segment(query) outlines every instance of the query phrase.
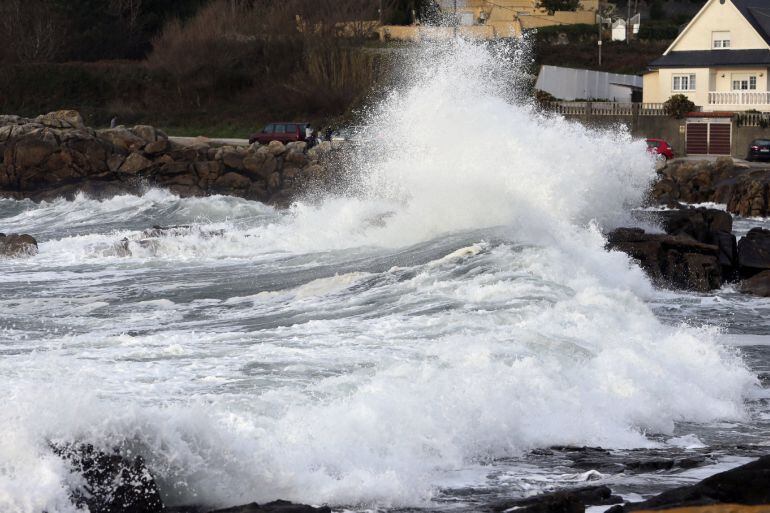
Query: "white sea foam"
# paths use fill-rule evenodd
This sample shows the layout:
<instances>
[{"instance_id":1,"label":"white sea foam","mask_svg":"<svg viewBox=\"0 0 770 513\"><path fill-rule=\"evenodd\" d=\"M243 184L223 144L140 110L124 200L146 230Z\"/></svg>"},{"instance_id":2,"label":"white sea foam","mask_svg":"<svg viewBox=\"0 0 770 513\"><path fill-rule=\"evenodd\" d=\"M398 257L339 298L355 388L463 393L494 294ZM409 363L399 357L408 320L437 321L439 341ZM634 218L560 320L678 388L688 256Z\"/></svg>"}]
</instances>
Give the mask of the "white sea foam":
<instances>
[{"instance_id":1,"label":"white sea foam","mask_svg":"<svg viewBox=\"0 0 770 513\"><path fill-rule=\"evenodd\" d=\"M286 214L243 200L219 197L182 200L162 191L104 201L85 198L25 207L4 222L3 231L44 232L40 255L19 262L0 262L0 340L9 353L0 357L0 379L9 396L0 413L0 510L27 513L70 511L65 492L72 477L47 448L48 440L85 440L106 448L120 443L145 456L169 504L202 502L220 505L285 498L304 502L378 506L426 504L459 471L553 444L641 447L653 445L646 433L672 434L677 421L744 420L743 402L757 382L735 353L719 345L717 329L662 325L643 301L656 295L641 271L623 254L605 251L601 230L625 222L628 208L638 205L655 170L643 144L623 132L592 131L557 117L545 117L508 97L518 62L507 63L488 45L460 41L422 50L407 86L392 93L373 113L368 133L385 136L356 161L350 184L355 196L335 194L320 202L298 202ZM141 230L153 224L195 224L197 228L140 245ZM129 239L130 255L109 250L122 238Z\"/></svg>"}]
</instances>

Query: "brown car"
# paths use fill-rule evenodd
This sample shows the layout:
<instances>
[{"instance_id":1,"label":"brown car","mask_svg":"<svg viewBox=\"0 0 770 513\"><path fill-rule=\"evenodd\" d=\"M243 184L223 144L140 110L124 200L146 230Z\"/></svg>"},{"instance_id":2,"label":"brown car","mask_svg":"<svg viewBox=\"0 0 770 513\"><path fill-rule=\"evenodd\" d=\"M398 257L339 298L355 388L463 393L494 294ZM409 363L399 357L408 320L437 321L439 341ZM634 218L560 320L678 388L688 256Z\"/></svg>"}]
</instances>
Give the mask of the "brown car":
<instances>
[{"instance_id":1,"label":"brown car","mask_svg":"<svg viewBox=\"0 0 770 513\"><path fill-rule=\"evenodd\" d=\"M308 122L280 122L278 123L271 123L267 125L259 132L252 134L249 138L249 143L259 142L261 144L267 144L272 141L278 141L285 143L306 140L306 128L310 126Z\"/></svg>"}]
</instances>

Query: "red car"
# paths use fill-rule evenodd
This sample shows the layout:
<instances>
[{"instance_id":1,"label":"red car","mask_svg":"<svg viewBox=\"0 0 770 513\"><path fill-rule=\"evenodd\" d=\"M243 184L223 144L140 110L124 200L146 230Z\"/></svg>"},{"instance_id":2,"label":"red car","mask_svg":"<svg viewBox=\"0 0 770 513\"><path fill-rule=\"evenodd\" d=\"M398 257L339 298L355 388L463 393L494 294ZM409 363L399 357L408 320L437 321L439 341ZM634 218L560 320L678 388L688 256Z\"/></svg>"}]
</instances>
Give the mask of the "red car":
<instances>
[{"instance_id":1,"label":"red car","mask_svg":"<svg viewBox=\"0 0 770 513\"><path fill-rule=\"evenodd\" d=\"M306 141L306 130L310 125L306 122L281 122L279 123L272 123L267 125L259 132L252 134L249 138L249 143L259 142L261 144L267 144L272 141L279 141L285 144L289 142L302 141Z\"/></svg>"},{"instance_id":2,"label":"red car","mask_svg":"<svg viewBox=\"0 0 770 513\"><path fill-rule=\"evenodd\" d=\"M665 140L661 139L648 138L646 141L649 152L660 156L667 160L674 158L674 153L672 148Z\"/></svg>"}]
</instances>

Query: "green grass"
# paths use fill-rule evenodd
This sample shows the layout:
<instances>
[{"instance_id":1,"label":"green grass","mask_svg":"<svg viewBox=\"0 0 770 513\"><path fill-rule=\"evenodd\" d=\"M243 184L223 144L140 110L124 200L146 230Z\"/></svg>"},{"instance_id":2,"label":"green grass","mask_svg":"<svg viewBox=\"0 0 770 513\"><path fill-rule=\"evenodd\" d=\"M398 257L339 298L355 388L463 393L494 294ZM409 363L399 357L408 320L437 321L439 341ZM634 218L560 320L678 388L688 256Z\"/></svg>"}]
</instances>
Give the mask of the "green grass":
<instances>
[{"instance_id":1,"label":"green grass","mask_svg":"<svg viewBox=\"0 0 770 513\"><path fill-rule=\"evenodd\" d=\"M239 138L244 139L249 137L249 135L255 132L265 124L260 121L240 120L217 121L213 120L209 121L201 120L197 122L188 122L182 123L176 122L156 123L156 126L171 136L188 137L193 137L202 136L210 138Z\"/></svg>"}]
</instances>

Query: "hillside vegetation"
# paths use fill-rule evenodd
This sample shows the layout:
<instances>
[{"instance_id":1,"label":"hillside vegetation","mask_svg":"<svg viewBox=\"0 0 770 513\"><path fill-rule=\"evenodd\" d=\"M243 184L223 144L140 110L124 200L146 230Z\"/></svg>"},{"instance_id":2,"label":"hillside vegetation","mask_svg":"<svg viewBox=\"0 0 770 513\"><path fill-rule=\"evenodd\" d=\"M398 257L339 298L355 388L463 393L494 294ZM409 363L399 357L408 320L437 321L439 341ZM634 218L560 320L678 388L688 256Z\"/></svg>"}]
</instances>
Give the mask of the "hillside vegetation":
<instances>
[{"instance_id":1,"label":"hillside vegetation","mask_svg":"<svg viewBox=\"0 0 770 513\"><path fill-rule=\"evenodd\" d=\"M182 0L6 0L0 4L0 112L30 116L68 107L82 112L90 125L104 126L116 115L120 123L149 123L181 135L244 136L270 119L301 119L319 123L340 120L366 101L390 75L389 70L398 59L403 44L378 42L368 21L379 19L378 0ZM642 73L648 62L659 56L672 37L671 24L663 21L658 30L641 34L648 40L603 45L603 66L598 67L595 26L556 27L540 30L533 38L535 65L550 64L629 73ZM430 0L384 0L383 21L410 23L414 12L426 22L435 9ZM569 45L556 45L559 32L567 32Z\"/></svg>"}]
</instances>

